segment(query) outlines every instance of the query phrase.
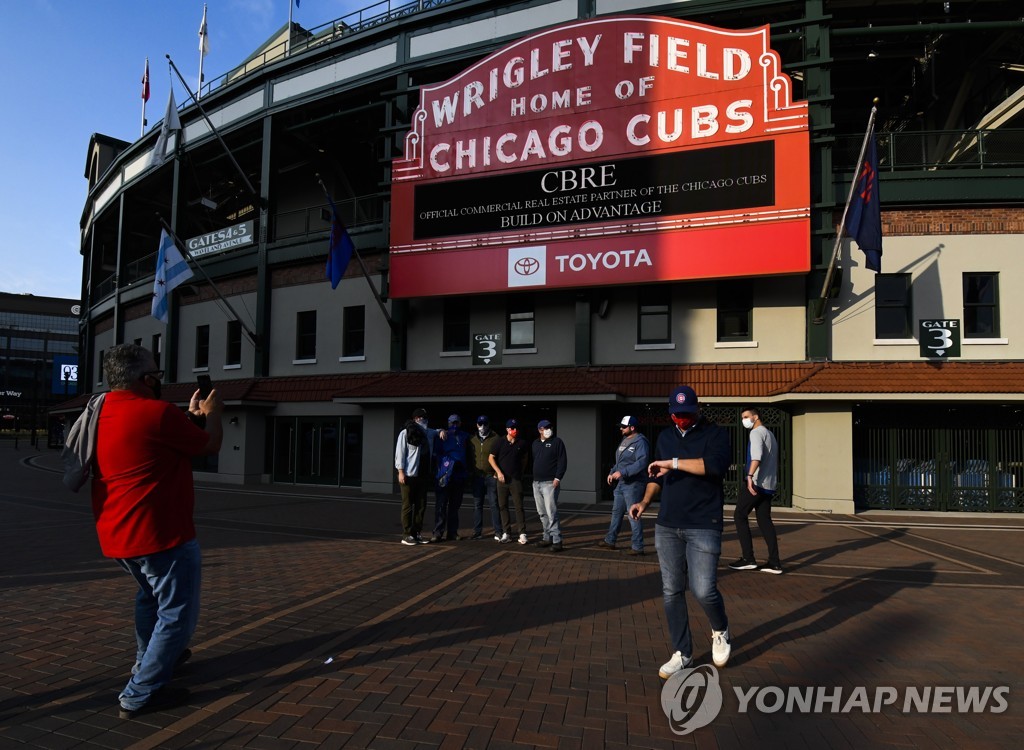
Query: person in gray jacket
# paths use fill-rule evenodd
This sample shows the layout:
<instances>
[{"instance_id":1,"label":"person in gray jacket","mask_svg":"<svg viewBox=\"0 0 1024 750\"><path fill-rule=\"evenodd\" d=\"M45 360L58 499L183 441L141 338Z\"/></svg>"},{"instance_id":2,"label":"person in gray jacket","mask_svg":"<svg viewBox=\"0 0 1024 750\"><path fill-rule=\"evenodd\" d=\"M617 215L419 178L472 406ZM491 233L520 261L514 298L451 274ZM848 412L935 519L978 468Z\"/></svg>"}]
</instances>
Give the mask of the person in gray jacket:
<instances>
[{"instance_id":1,"label":"person in gray jacket","mask_svg":"<svg viewBox=\"0 0 1024 750\"><path fill-rule=\"evenodd\" d=\"M431 459L433 443L439 432L428 427L427 414L423 408L417 408L412 414L412 418L406 422L396 441L395 462L402 499L401 518L403 529L402 544L409 546L428 543L420 535L427 502L427 495L432 479Z\"/></svg>"},{"instance_id":2,"label":"person in gray jacket","mask_svg":"<svg viewBox=\"0 0 1024 750\"><path fill-rule=\"evenodd\" d=\"M650 449L648 440L639 430L636 416L624 416L618 425L621 435L621 442L616 450L615 461L606 479L609 486L613 486L613 506L610 526L605 537L597 543L598 547L609 550L615 550L618 536L622 526L623 518L629 508L643 498L647 481L647 468L650 461ZM629 517L632 531L629 555L645 555L644 548L642 519Z\"/></svg>"},{"instance_id":3,"label":"person in gray jacket","mask_svg":"<svg viewBox=\"0 0 1024 750\"><path fill-rule=\"evenodd\" d=\"M771 518L771 506L777 487L778 463L778 445L774 436L761 421L758 409L748 406L741 413L743 427L750 430L747 459L746 488L740 491L734 511L734 520L741 548L741 557L728 566L734 570L757 570L758 565L754 557L752 539L748 517L752 511L756 511L757 524L767 546L767 561L759 571L774 574L782 574L776 531Z\"/></svg>"}]
</instances>

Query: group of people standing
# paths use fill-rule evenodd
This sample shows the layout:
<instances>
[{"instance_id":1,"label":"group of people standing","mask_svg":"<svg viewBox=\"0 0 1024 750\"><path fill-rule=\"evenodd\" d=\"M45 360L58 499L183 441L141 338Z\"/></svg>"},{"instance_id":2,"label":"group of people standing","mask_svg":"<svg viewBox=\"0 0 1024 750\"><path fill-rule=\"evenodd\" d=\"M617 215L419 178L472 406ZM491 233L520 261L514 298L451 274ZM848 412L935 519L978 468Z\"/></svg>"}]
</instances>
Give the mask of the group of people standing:
<instances>
[{"instance_id":1,"label":"group of people standing","mask_svg":"<svg viewBox=\"0 0 1024 750\"><path fill-rule=\"evenodd\" d=\"M658 672L664 680L693 664L693 646L685 594L689 588L711 624L712 660L719 668L729 661L732 640L724 600L717 586L717 569L721 553L724 516L724 478L734 461L728 431L701 415L697 393L688 386L679 386L669 395L668 412L672 424L659 434L653 452L634 415L624 416L617 426L621 438L605 481L613 488L613 510L607 533L596 546L615 551L625 517L631 524L629 555L645 555L642 514L656 498L660 502L654 539L661 571L664 602L673 654ZM424 409L417 409L398 437L395 459L402 495L403 545L428 543L420 535L429 487L436 486L437 501L432 542L458 539L458 513L467 479L471 482L475 505L473 540L482 538L485 500L490 506L496 542L510 542L515 532L510 524L508 498L512 495L520 544L528 543L522 500L522 479L529 457L533 457L533 496L544 533L537 545L557 552L563 549L557 502L559 486L568 466L564 442L554 435L550 420L539 421L536 438L529 446L518 434L517 420L508 420L504 438L491 432L487 416L477 417L477 435L463 433L458 415L450 415L445 430L430 429ZM742 410L742 425L751 431L747 449L745 485L733 516L742 555L729 568L781 574L776 532L771 519L771 503L777 487L778 445L755 407ZM767 563L760 567L755 560L748 518L753 511L768 549Z\"/></svg>"},{"instance_id":2,"label":"group of people standing","mask_svg":"<svg viewBox=\"0 0 1024 750\"><path fill-rule=\"evenodd\" d=\"M564 442L553 434L553 426L549 420L541 420L537 426L538 437L531 444L521 436L518 420L508 419L503 437L491 430L489 417L482 415L476 419L476 434L471 435L462 430L460 415L451 413L443 429L430 428L426 410L418 408L404 425L396 441L395 462L402 498L402 544L411 545L483 538L485 504L489 507L495 542L529 544L523 500L523 477L531 455L533 460L533 494L543 534L537 545L557 552L563 550L557 507L558 487L568 467ZM474 499L474 524L472 535L465 537L459 535L459 511L468 483ZM435 489L436 502L433 534L428 540L421 536L429 491ZM515 520L513 524L508 504L511 498Z\"/></svg>"}]
</instances>

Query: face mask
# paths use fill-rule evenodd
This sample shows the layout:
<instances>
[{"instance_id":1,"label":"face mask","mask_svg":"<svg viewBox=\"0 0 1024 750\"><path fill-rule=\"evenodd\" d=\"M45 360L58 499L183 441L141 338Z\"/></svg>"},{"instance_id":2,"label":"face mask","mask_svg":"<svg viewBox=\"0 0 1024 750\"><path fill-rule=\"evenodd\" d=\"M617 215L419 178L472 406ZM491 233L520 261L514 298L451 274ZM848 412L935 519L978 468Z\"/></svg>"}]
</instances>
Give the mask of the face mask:
<instances>
[{"instance_id":1,"label":"face mask","mask_svg":"<svg viewBox=\"0 0 1024 750\"><path fill-rule=\"evenodd\" d=\"M507 432L508 436L513 440L517 437L517 433L518 433L517 429L512 428L514 429L509 429Z\"/></svg>"},{"instance_id":2,"label":"face mask","mask_svg":"<svg viewBox=\"0 0 1024 750\"><path fill-rule=\"evenodd\" d=\"M428 425L428 420L425 418L420 418L415 420L417 424L419 424L422 428L427 429Z\"/></svg>"},{"instance_id":3,"label":"face mask","mask_svg":"<svg viewBox=\"0 0 1024 750\"><path fill-rule=\"evenodd\" d=\"M742 424L745 429L753 429L754 423L751 419L747 418L742 418Z\"/></svg>"},{"instance_id":4,"label":"face mask","mask_svg":"<svg viewBox=\"0 0 1024 750\"><path fill-rule=\"evenodd\" d=\"M686 414L672 414L671 417L675 425L680 429L686 431L692 428L696 424L697 420L696 415Z\"/></svg>"},{"instance_id":5,"label":"face mask","mask_svg":"<svg viewBox=\"0 0 1024 750\"><path fill-rule=\"evenodd\" d=\"M553 433L551 429L545 429L541 431L542 439L547 440L551 438Z\"/></svg>"},{"instance_id":6,"label":"face mask","mask_svg":"<svg viewBox=\"0 0 1024 750\"><path fill-rule=\"evenodd\" d=\"M486 436L489 432L489 425L478 425L477 427L479 435L482 437Z\"/></svg>"}]
</instances>

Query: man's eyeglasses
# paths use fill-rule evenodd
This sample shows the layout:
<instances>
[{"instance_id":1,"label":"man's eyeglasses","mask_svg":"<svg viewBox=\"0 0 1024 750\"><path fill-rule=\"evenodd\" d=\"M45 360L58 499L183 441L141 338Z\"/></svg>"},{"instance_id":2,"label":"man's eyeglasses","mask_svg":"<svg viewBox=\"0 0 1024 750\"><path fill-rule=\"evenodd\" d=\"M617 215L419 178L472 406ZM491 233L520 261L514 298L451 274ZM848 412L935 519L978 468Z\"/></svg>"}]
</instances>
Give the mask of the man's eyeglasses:
<instances>
[{"instance_id":1,"label":"man's eyeglasses","mask_svg":"<svg viewBox=\"0 0 1024 750\"><path fill-rule=\"evenodd\" d=\"M151 370L149 371L145 371L142 373L142 377L151 376L159 380L163 379L165 371L163 370Z\"/></svg>"}]
</instances>

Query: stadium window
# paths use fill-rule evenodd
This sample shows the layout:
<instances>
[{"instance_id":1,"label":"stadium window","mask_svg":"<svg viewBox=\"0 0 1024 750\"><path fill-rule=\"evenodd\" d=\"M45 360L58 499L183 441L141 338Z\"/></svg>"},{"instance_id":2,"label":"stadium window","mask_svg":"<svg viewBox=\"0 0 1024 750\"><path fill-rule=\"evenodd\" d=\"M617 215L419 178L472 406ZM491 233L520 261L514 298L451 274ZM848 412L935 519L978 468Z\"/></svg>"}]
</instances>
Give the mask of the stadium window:
<instances>
[{"instance_id":1,"label":"stadium window","mask_svg":"<svg viewBox=\"0 0 1024 750\"><path fill-rule=\"evenodd\" d=\"M671 343L671 288L667 286L655 286L638 289L638 311L637 344L643 344Z\"/></svg>"},{"instance_id":2,"label":"stadium window","mask_svg":"<svg viewBox=\"0 0 1024 750\"><path fill-rule=\"evenodd\" d=\"M442 352L465 352L470 350L470 313L469 306L464 299L445 298L443 305L442 338Z\"/></svg>"},{"instance_id":3,"label":"stadium window","mask_svg":"<svg viewBox=\"0 0 1024 750\"><path fill-rule=\"evenodd\" d=\"M365 355L365 306L350 306L343 309L343 324L342 357L360 357Z\"/></svg>"},{"instance_id":4,"label":"stadium window","mask_svg":"<svg viewBox=\"0 0 1024 750\"><path fill-rule=\"evenodd\" d=\"M998 273L990 272L972 272L963 274L964 338L999 338L1000 332L998 282Z\"/></svg>"},{"instance_id":5,"label":"stadium window","mask_svg":"<svg viewBox=\"0 0 1024 750\"><path fill-rule=\"evenodd\" d=\"M508 349L516 349L531 348L535 346L535 320L534 303L532 297L516 295L508 299L506 340Z\"/></svg>"},{"instance_id":6,"label":"stadium window","mask_svg":"<svg viewBox=\"0 0 1024 750\"><path fill-rule=\"evenodd\" d=\"M241 325L240 321L234 320L227 322L226 338L225 366L241 365L241 346L242 338Z\"/></svg>"},{"instance_id":7,"label":"stadium window","mask_svg":"<svg viewBox=\"0 0 1024 750\"><path fill-rule=\"evenodd\" d=\"M897 274L878 274L875 279L875 339L908 339L913 337L912 322L911 275L907 273Z\"/></svg>"},{"instance_id":8,"label":"stadium window","mask_svg":"<svg viewBox=\"0 0 1024 750\"><path fill-rule=\"evenodd\" d=\"M314 360L316 356L316 338L317 316L315 310L297 312L296 318L296 337L295 360Z\"/></svg>"},{"instance_id":9,"label":"stadium window","mask_svg":"<svg viewBox=\"0 0 1024 750\"><path fill-rule=\"evenodd\" d=\"M196 327L195 345L194 368L199 369L208 368L209 364L209 353L210 331L209 325L200 325Z\"/></svg>"},{"instance_id":10,"label":"stadium window","mask_svg":"<svg viewBox=\"0 0 1024 750\"><path fill-rule=\"evenodd\" d=\"M717 342L753 341L752 327L753 305L753 285L751 280L720 281L717 286Z\"/></svg>"}]
</instances>

